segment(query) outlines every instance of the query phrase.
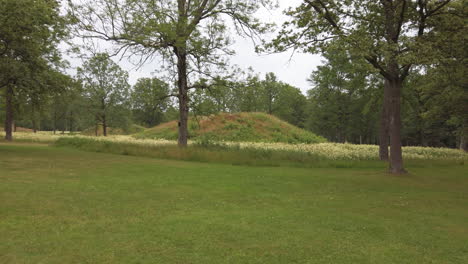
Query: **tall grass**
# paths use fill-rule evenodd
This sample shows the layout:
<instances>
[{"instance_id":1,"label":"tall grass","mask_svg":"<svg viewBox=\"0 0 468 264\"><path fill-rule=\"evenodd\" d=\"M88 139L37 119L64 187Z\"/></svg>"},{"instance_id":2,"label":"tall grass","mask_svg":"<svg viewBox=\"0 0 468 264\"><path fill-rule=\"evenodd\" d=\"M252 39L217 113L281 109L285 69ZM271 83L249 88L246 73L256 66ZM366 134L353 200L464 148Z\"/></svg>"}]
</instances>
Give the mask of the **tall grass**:
<instances>
[{"instance_id":1,"label":"tall grass","mask_svg":"<svg viewBox=\"0 0 468 264\"><path fill-rule=\"evenodd\" d=\"M229 144L213 142L195 142L185 148L179 148L174 142L168 141L161 141L151 144L138 144L139 140L123 141L113 141L100 138L72 137L61 137L55 143L56 146L67 147L71 147L86 151L112 153L117 154L179 160L203 162L212 162L236 165L263 166L282 166L305 167L323 167L346 168L356 167L365 168L385 168L386 164L375 158L370 158L365 155L343 156L340 158L332 158L325 153L300 151L288 149L261 148L257 147L249 147L236 144ZM446 165L464 164L467 156L461 152L462 156L449 159L445 155L438 158L433 158L429 163L427 159L418 158L406 159L414 166Z\"/></svg>"},{"instance_id":2,"label":"tall grass","mask_svg":"<svg viewBox=\"0 0 468 264\"><path fill-rule=\"evenodd\" d=\"M66 146L81 149L86 151L101 152L138 156L144 156L165 159L173 159L190 161L213 162L241 165L270 166L328 167L385 167L385 163L378 161L378 146L372 145L361 145L330 143L302 144L243 142L224 142L216 141L203 137L196 141L189 142L189 148L177 148L177 142L169 140L139 139L127 136L92 137L80 135L58 134L54 135L50 132L39 132L37 133L15 133L15 141L54 144L58 146ZM428 166L432 164L464 164L468 159L468 155L464 152L457 149L417 147L403 147L403 154L406 162L419 166Z\"/></svg>"}]
</instances>

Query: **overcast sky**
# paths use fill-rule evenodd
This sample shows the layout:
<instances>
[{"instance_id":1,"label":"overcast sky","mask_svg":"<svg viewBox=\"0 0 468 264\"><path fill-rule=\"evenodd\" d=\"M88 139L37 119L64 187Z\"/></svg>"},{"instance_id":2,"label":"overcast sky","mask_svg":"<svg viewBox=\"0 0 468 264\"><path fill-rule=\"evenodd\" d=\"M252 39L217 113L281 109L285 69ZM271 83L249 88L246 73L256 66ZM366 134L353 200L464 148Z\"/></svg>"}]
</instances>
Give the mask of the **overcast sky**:
<instances>
[{"instance_id":1,"label":"overcast sky","mask_svg":"<svg viewBox=\"0 0 468 264\"><path fill-rule=\"evenodd\" d=\"M251 66L255 72L261 74L263 78L266 72L274 72L280 80L299 88L305 93L310 87L306 80L314 69L321 64L321 57L318 55L295 53L291 58L292 51L277 54L267 55L260 55L255 53L253 42L249 39L244 39L239 37L235 37L235 42L231 48L235 50L236 54L231 59L231 63L236 65L245 71ZM273 22L280 26L282 22L288 18L282 14L282 11L289 7L296 7L302 0L279 0L280 7L276 10L271 11L263 10L259 12L258 17L265 22ZM157 61L150 62L137 69L131 64L124 60L116 61L120 66L129 72L130 78L130 83L133 85L138 78L154 76L154 72L157 68ZM80 60L72 59L72 66L79 66Z\"/></svg>"}]
</instances>

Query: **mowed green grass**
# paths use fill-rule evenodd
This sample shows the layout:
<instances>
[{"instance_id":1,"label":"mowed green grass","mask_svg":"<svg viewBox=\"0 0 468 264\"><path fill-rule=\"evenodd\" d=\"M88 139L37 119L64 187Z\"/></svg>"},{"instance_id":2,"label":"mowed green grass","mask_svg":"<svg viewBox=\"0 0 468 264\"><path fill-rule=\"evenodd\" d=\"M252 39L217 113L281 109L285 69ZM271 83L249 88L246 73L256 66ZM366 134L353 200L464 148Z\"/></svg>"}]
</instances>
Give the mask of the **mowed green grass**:
<instances>
[{"instance_id":1,"label":"mowed green grass","mask_svg":"<svg viewBox=\"0 0 468 264\"><path fill-rule=\"evenodd\" d=\"M397 177L384 173L384 169L359 169L267 167L249 167L201 163L172 161L89 152L37 145L0 145L0 263L272 263L468 263L468 177L466 165L413 167L409 163L410 175Z\"/></svg>"}]
</instances>

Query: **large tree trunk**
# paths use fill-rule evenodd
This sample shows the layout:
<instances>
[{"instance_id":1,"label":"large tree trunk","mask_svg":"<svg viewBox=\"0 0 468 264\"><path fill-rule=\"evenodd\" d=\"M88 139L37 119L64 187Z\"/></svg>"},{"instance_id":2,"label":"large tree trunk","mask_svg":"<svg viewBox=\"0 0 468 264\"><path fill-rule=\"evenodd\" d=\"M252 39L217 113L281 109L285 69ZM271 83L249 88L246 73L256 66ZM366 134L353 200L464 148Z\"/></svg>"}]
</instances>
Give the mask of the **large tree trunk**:
<instances>
[{"instance_id":1,"label":"large tree trunk","mask_svg":"<svg viewBox=\"0 0 468 264\"><path fill-rule=\"evenodd\" d=\"M33 132L36 133L37 131L37 123L36 116L35 105L33 102L32 107L32 120Z\"/></svg>"},{"instance_id":2,"label":"large tree trunk","mask_svg":"<svg viewBox=\"0 0 468 264\"><path fill-rule=\"evenodd\" d=\"M400 53L399 46L399 40L402 29L402 13L403 15L406 7L406 1L396 1L380 0L383 9L385 18L385 39L388 45L389 51L388 57L383 70L380 65L379 69L385 78L386 87L385 91L389 90L387 95L384 94L384 101L389 98L389 124L390 146L390 172L396 174L406 173L403 167L401 135L401 92L403 81L407 75L411 66L400 67L398 60L398 56ZM374 64L379 64L374 59Z\"/></svg>"},{"instance_id":3,"label":"large tree trunk","mask_svg":"<svg viewBox=\"0 0 468 264\"><path fill-rule=\"evenodd\" d=\"M389 124L390 138L390 169L391 173L398 174L406 173L406 172L403 166L402 150L401 137L401 97L402 81L397 78L389 81L390 93Z\"/></svg>"},{"instance_id":4,"label":"large tree trunk","mask_svg":"<svg viewBox=\"0 0 468 264\"><path fill-rule=\"evenodd\" d=\"M179 114L180 112L179 128L178 143L179 147L186 147L188 139L188 116L189 110L188 103L187 66L187 55L185 50L181 49L176 49L177 60L178 79L179 101Z\"/></svg>"},{"instance_id":5,"label":"large tree trunk","mask_svg":"<svg viewBox=\"0 0 468 264\"><path fill-rule=\"evenodd\" d=\"M385 79L384 88L384 94L382 102L381 118L380 122L379 135L379 156L380 160L385 161L389 161L389 154L388 150L389 142L389 118L390 96L390 89L391 89L389 81Z\"/></svg>"},{"instance_id":6,"label":"large tree trunk","mask_svg":"<svg viewBox=\"0 0 468 264\"><path fill-rule=\"evenodd\" d=\"M467 127L463 126L461 130L460 139L460 143L459 147L461 151L462 150L466 152L468 151L468 140L467 142L468 129Z\"/></svg>"},{"instance_id":7,"label":"large tree trunk","mask_svg":"<svg viewBox=\"0 0 468 264\"><path fill-rule=\"evenodd\" d=\"M103 132L103 136L107 136L107 128L106 111L106 107L105 98L102 98L101 101L101 108L102 114L101 112L101 117Z\"/></svg>"},{"instance_id":8,"label":"large tree trunk","mask_svg":"<svg viewBox=\"0 0 468 264\"><path fill-rule=\"evenodd\" d=\"M13 117L14 119L13 112L13 87L9 84L6 88L6 109L5 130L5 140L10 141L14 140L13 139L12 131L13 123Z\"/></svg>"}]
</instances>

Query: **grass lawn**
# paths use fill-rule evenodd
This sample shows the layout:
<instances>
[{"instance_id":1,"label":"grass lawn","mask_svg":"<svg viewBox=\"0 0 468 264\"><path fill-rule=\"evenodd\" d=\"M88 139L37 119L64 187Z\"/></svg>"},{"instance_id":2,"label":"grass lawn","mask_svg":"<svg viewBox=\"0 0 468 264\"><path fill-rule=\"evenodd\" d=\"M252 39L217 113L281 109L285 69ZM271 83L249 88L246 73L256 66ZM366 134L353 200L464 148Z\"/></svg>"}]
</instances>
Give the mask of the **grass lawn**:
<instances>
[{"instance_id":1,"label":"grass lawn","mask_svg":"<svg viewBox=\"0 0 468 264\"><path fill-rule=\"evenodd\" d=\"M27 144L0 144L0 263L269 263L468 263L468 170L466 165L408 166L411 174L407 176L392 176L384 173L383 168L330 168L251 167L176 161L87 152L70 149Z\"/></svg>"}]
</instances>

